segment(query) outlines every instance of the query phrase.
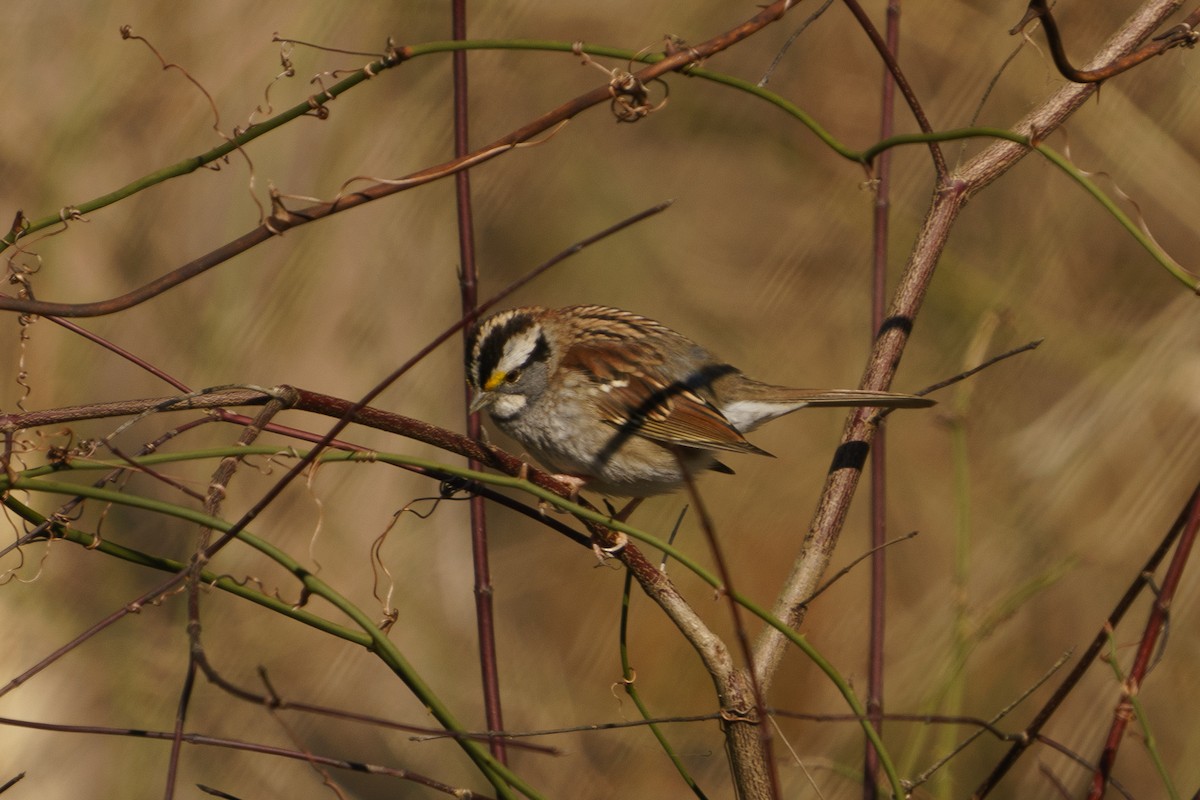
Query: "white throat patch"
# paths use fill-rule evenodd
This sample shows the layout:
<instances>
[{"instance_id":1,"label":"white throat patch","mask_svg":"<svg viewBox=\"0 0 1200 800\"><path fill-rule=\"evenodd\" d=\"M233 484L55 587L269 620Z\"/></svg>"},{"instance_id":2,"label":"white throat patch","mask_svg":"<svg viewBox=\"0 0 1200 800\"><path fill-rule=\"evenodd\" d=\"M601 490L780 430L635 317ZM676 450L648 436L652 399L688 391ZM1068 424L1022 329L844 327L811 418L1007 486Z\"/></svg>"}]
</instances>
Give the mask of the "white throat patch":
<instances>
[{"instance_id":1,"label":"white throat patch","mask_svg":"<svg viewBox=\"0 0 1200 800\"><path fill-rule=\"evenodd\" d=\"M512 418L522 411L527 403L526 396L517 394L498 394L491 404L489 411L495 419L506 420Z\"/></svg>"}]
</instances>

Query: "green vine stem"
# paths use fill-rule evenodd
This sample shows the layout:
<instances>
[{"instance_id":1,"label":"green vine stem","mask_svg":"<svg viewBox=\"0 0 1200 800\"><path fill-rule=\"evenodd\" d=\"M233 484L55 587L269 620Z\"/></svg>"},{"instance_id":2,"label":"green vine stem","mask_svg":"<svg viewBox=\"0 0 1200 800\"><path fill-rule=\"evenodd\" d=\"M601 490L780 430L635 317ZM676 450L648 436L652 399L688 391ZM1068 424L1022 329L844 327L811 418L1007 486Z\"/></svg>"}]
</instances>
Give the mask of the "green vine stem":
<instances>
[{"instance_id":1,"label":"green vine stem","mask_svg":"<svg viewBox=\"0 0 1200 800\"><path fill-rule=\"evenodd\" d=\"M134 464L148 467L160 464L235 456L279 456L282 452L297 453L274 447L257 445L248 447L227 447L133 457L128 461L69 458L58 464L40 466L0 479L0 494L13 490L80 496L160 513L226 532L231 526L229 522L211 517L197 510L154 499L93 486L50 480L43 476L75 470L109 470ZM674 546L649 533L573 502L519 477L478 472L425 459L390 453L333 452L320 455L321 462L379 462L401 466L415 466L437 473L521 491L584 520L600 524L669 555L715 590L724 591L719 578ZM364 613L285 552L243 530L236 537L286 568L312 593L327 600L353 620L371 639L367 646L385 661L449 731L466 733L381 630ZM830 679L862 726L865 734L879 752L881 765L896 797L904 797L903 785L888 751L866 716L865 708L847 679L805 638L750 598L736 592L731 595L736 602L782 634ZM491 757L487 750L461 735L456 740L492 779L497 774L531 798L537 795Z\"/></svg>"},{"instance_id":2,"label":"green vine stem","mask_svg":"<svg viewBox=\"0 0 1200 800\"><path fill-rule=\"evenodd\" d=\"M486 748L468 736L468 730L462 726L396 646L367 614L285 552L261 538L243 530L237 533L238 539L270 558L292 574L308 592L327 601L353 621L366 635L365 647L379 657L405 684L445 729L456 734L455 740L497 790L501 797L513 798L512 788L529 798L541 798L540 794L509 769L493 758ZM80 496L167 515L225 533L232 527L231 523L190 508L115 490L32 477L24 473L0 481L0 494L12 490ZM226 455L269 454L278 453L277 448L228 448ZM53 466L26 471L33 474L44 470L57 471ZM93 462L96 468L111 469L114 465ZM6 504L15 511L21 510L9 502L11 498L5 495Z\"/></svg>"},{"instance_id":3,"label":"green vine stem","mask_svg":"<svg viewBox=\"0 0 1200 800\"><path fill-rule=\"evenodd\" d=\"M18 239L64 221L64 212L86 214L112 204L159 183L189 174L226 156L263 135L313 111L365 81L408 60L428 55L465 50L520 50L579 54L653 65L665 57L663 53L636 52L621 48L546 40L479 40L437 41L397 48L308 99L231 137L217 147L151 173L102 196L65 208L61 212L34 220L0 238L0 253ZM1200 294L1200 278L1181 266L1165 251L1083 172L1054 150L1012 131L985 127L970 127L926 134L918 133L892 136L859 151L840 142L804 110L777 94L748 80L690 65L681 74L721 84L755 96L784 111L809 129L820 141L843 158L860 164L869 171L876 157L884 151L901 146L982 137L1012 141L1030 147L1060 169L1094 197L1163 268L1192 291Z\"/></svg>"}]
</instances>

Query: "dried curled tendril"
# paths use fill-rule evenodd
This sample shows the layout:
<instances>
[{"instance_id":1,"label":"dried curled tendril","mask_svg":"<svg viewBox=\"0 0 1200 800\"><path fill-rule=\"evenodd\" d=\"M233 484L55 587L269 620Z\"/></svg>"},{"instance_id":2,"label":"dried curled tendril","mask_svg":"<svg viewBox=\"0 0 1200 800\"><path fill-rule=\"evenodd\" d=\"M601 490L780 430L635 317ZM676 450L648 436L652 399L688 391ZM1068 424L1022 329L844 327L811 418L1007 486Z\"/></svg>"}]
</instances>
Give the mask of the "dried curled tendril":
<instances>
[{"instance_id":1,"label":"dried curled tendril","mask_svg":"<svg viewBox=\"0 0 1200 800\"><path fill-rule=\"evenodd\" d=\"M609 91L612 97L610 108L618 122L635 122L663 108L669 97L669 85L656 77L653 82L664 87L664 98L656 104L650 104L649 91L644 83L629 70L617 68L608 69L595 61L583 51L583 42L575 42L572 47L572 52L581 58L583 64L594 66L609 76Z\"/></svg>"}]
</instances>

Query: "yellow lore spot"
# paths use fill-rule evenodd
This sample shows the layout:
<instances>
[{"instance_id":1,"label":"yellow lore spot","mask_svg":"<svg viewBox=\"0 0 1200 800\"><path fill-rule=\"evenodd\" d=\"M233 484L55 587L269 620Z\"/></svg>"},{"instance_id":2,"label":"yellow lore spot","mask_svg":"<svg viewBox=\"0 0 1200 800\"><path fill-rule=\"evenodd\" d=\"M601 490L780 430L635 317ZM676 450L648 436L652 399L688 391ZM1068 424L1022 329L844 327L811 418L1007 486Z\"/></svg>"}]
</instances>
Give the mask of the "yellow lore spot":
<instances>
[{"instance_id":1,"label":"yellow lore spot","mask_svg":"<svg viewBox=\"0 0 1200 800\"><path fill-rule=\"evenodd\" d=\"M497 370L498 371L493 372L483 386L484 391L493 391L505 380L506 376L505 372Z\"/></svg>"}]
</instances>

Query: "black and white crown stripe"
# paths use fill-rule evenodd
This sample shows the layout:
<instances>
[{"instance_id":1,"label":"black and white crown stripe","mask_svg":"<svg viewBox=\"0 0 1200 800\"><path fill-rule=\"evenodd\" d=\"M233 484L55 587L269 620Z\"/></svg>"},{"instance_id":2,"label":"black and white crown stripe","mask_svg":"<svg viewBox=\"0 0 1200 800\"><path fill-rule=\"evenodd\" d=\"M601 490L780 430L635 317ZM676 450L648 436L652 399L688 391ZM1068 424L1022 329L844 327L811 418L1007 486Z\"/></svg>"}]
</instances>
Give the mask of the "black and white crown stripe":
<instances>
[{"instance_id":1,"label":"black and white crown stripe","mask_svg":"<svg viewBox=\"0 0 1200 800\"><path fill-rule=\"evenodd\" d=\"M499 372L509 374L537 361L545 361L549 356L549 345L541 328L526 309L515 309L489 318L473 333L467 353L467 369L475 388L484 388L493 375Z\"/></svg>"}]
</instances>

